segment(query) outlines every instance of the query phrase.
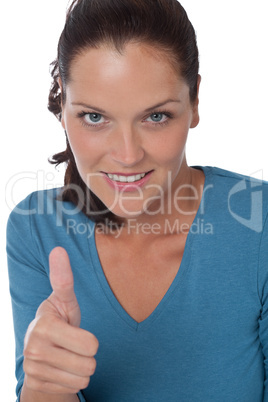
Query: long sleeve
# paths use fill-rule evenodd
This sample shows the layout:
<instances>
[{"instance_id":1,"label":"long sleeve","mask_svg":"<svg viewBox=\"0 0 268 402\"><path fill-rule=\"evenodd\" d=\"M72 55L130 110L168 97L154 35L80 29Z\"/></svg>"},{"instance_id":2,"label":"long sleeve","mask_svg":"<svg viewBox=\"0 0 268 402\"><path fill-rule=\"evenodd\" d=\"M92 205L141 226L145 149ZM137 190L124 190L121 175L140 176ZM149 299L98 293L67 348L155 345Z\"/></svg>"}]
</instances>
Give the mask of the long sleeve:
<instances>
[{"instance_id":1,"label":"long sleeve","mask_svg":"<svg viewBox=\"0 0 268 402\"><path fill-rule=\"evenodd\" d=\"M23 362L24 337L30 323L34 318L39 305L49 296L52 290L50 284L48 273L48 264L46 256L43 256L38 245L43 239L38 239L32 228L31 220L36 211L33 199L33 193L24 200L14 209L10 215L7 226L7 252L10 289L12 304L16 350L16 371L17 385L16 390L18 402L20 398L20 394L24 379ZM82 393L78 395L81 401L84 402L85 400Z\"/></svg>"},{"instance_id":2,"label":"long sleeve","mask_svg":"<svg viewBox=\"0 0 268 402\"><path fill-rule=\"evenodd\" d=\"M263 402L268 402L268 218L267 216L264 225L264 227L260 244L259 255L259 265L258 270L259 294L262 306L261 316L259 322L259 335L262 347L264 358L265 377L264 382L264 397Z\"/></svg>"}]
</instances>

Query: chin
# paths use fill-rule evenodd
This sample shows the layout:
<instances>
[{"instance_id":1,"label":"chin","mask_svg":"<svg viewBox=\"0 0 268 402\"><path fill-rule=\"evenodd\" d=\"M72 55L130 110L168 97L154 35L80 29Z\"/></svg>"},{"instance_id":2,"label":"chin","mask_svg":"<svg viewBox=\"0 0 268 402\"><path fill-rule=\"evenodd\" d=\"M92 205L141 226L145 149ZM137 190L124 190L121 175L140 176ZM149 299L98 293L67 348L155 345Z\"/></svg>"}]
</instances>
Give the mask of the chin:
<instances>
[{"instance_id":1,"label":"chin","mask_svg":"<svg viewBox=\"0 0 268 402\"><path fill-rule=\"evenodd\" d=\"M115 209L110 211L118 217L124 219L136 219L140 217L143 213L143 211L128 211L128 212L120 210Z\"/></svg>"},{"instance_id":2,"label":"chin","mask_svg":"<svg viewBox=\"0 0 268 402\"><path fill-rule=\"evenodd\" d=\"M113 208L109 208L111 212L115 215L120 218L127 219L133 219L138 218L143 214L145 213L142 207L143 206L135 207L128 205L123 206L119 206L118 205Z\"/></svg>"}]
</instances>

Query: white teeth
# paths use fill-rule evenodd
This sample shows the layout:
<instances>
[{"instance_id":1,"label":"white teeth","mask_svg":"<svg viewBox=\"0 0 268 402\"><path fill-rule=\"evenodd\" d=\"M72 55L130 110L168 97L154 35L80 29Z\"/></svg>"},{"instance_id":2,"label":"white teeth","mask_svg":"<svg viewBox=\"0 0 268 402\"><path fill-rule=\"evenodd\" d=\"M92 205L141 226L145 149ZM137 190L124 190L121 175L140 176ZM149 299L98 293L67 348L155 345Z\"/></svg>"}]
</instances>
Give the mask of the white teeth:
<instances>
[{"instance_id":1,"label":"white teeth","mask_svg":"<svg viewBox=\"0 0 268 402\"><path fill-rule=\"evenodd\" d=\"M107 174L108 176L111 180L125 183L129 182L133 182L141 180L145 175L145 173L143 173L141 174L129 176L120 176L111 174Z\"/></svg>"},{"instance_id":2,"label":"white teeth","mask_svg":"<svg viewBox=\"0 0 268 402\"><path fill-rule=\"evenodd\" d=\"M145 176L145 173L138 175L135 176L135 181L137 181L141 179Z\"/></svg>"}]
</instances>

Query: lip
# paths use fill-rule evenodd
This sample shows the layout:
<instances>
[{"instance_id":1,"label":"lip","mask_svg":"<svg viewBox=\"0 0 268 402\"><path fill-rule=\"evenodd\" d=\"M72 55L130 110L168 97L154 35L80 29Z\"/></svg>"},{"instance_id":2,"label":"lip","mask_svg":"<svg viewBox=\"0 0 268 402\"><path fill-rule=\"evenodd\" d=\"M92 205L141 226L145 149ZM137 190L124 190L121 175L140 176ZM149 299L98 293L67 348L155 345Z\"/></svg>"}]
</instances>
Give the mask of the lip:
<instances>
[{"instance_id":1,"label":"lip","mask_svg":"<svg viewBox=\"0 0 268 402\"><path fill-rule=\"evenodd\" d=\"M147 172L145 176L141 179L135 182L125 182L127 183L115 181L111 179L107 176L107 173L103 172L104 178L108 184L109 186L118 191L129 192L137 191L138 188L141 188L147 183L151 176L153 172L153 170ZM120 176L124 176L126 177L141 174L146 172L138 173L129 173L129 174L118 172L109 172L109 174L117 175Z\"/></svg>"}]
</instances>

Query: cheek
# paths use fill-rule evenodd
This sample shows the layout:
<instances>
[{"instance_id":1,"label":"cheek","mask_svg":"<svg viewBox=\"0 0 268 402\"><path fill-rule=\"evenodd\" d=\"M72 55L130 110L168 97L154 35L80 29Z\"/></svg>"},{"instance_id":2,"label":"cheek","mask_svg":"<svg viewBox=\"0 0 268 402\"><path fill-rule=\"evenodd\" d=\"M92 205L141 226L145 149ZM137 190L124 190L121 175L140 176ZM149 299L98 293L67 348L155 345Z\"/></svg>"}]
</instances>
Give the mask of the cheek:
<instances>
[{"instance_id":1,"label":"cheek","mask_svg":"<svg viewBox=\"0 0 268 402\"><path fill-rule=\"evenodd\" d=\"M155 145L151 144L151 151L158 155L158 160L160 164L166 165L174 162L179 160L184 154L185 147L187 139L188 130L179 130L175 129L171 132L167 132L166 135L162 137L160 141Z\"/></svg>"},{"instance_id":2,"label":"cheek","mask_svg":"<svg viewBox=\"0 0 268 402\"><path fill-rule=\"evenodd\" d=\"M90 135L86 129L80 126L78 127L69 125L66 130L69 143L76 161L77 167L81 166L81 167L97 162L95 161L101 157L103 147L100 147L99 143L100 141L98 137L94 138Z\"/></svg>"},{"instance_id":3,"label":"cheek","mask_svg":"<svg viewBox=\"0 0 268 402\"><path fill-rule=\"evenodd\" d=\"M99 160L103 157L100 153L100 147L96 146L95 142L91 140L82 135L77 135L77 131L75 135L68 135L70 145L75 161L77 169L81 178L88 188L89 188L95 193L99 186L99 181L101 176L98 170L99 164Z\"/></svg>"}]
</instances>

